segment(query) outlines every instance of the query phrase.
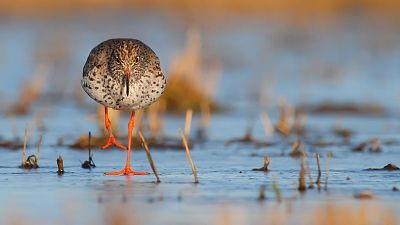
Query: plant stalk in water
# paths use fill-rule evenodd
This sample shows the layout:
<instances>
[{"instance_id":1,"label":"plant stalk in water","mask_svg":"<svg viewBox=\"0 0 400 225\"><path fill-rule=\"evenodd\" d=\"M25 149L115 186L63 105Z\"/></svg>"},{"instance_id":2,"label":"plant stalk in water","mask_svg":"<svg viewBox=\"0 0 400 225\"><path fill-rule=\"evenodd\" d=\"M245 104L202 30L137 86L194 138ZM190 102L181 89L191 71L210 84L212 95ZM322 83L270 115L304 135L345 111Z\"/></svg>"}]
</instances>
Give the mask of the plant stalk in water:
<instances>
[{"instance_id":1,"label":"plant stalk in water","mask_svg":"<svg viewBox=\"0 0 400 225\"><path fill-rule=\"evenodd\" d=\"M183 145L184 145L186 153L187 156L193 172L195 181L193 182L195 183L199 183L198 178L197 172L193 161L191 156L187 141L186 137L185 136L182 132L183 131L180 131Z\"/></svg>"},{"instance_id":2,"label":"plant stalk in water","mask_svg":"<svg viewBox=\"0 0 400 225\"><path fill-rule=\"evenodd\" d=\"M156 177L157 181L157 183L159 183L161 182L156 169L154 162L150 153L150 151L148 147L147 143L142 133L139 130L139 135L142 141L142 144L145 150L148 160L153 171Z\"/></svg>"}]
</instances>

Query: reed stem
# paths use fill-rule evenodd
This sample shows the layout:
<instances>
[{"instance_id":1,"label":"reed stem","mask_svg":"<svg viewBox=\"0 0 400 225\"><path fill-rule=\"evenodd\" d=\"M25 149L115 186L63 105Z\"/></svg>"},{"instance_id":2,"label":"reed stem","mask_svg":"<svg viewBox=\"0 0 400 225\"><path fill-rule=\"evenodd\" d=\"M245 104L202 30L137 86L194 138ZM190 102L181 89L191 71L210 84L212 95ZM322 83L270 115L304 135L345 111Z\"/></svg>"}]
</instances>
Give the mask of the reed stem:
<instances>
[{"instance_id":1,"label":"reed stem","mask_svg":"<svg viewBox=\"0 0 400 225\"><path fill-rule=\"evenodd\" d=\"M24 144L23 148L22 157L21 165L23 165L25 162L25 158L27 147L27 136L28 132L27 123L25 126L24 140Z\"/></svg>"},{"instance_id":2,"label":"reed stem","mask_svg":"<svg viewBox=\"0 0 400 225\"><path fill-rule=\"evenodd\" d=\"M317 184L317 188L320 189L321 187L321 175L322 175L320 163L320 156L317 152L316 157L318 169L318 175L316 183Z\"/></svg>"},{"instance_id":3,"label":"reed stem","mask_svg":"<svg viewBox=\"0 0 400 225\"><path fill-rule=\"evenodd\" d=\"M185 136L182 132L183 131L180 131L183 145L184 145L186 153L187 156L193 172L195 181L193 182L195 183L199 183L198 178L197 172L193 161L191 156L190 151L189 149L187 140Z\"/></svg>"},{"instance_id":4,"label":"reed stem","mask_svg":"<svg viewBox=\"0 0 400 225\"><path fill-rule=\"evenodd\" d=\"M148 147L147 143L142 133L142 132L139 131L139 135L142 141L142 144L145 150L148 160L153 171L156 177L157 181L157 183L159 183L161 182L157 172L157 170L155 166L154 162L150 153L150 151Z\"/></svg>"}]
</instances>

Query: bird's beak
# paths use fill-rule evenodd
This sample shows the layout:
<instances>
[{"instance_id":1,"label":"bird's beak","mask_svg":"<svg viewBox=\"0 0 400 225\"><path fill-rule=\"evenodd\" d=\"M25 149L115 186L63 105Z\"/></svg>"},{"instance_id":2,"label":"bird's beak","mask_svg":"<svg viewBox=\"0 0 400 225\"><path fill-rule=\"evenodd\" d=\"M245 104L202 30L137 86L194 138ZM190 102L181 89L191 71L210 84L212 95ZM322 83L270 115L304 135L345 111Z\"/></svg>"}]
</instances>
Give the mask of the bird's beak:
<instances>
[{"instance_id":1,"label":"bird's beak","mask_svg":"<svg viewBox=\"0 0 400 225\"><path fill-rule=\"evenodd\" d=\"M129 96L129 86L130 88L129 83L131 75L131 72L127 70L126 70L124 74L124 82L126 90L126 96Z\"/></svg>"}]
</instances>

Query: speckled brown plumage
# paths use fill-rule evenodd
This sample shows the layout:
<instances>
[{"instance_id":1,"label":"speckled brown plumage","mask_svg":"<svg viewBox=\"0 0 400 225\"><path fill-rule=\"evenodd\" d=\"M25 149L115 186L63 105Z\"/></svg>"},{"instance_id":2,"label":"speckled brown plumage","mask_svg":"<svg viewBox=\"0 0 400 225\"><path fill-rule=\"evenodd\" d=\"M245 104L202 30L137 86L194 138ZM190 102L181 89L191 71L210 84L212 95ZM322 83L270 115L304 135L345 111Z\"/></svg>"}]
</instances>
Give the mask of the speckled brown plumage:
<instances>
[{"instance_id":1,"label":"speckled brown plumage","mask_svg":"<svg viewBox=\"0 0 400 225\"><path fill-rule=\"evenodd\" d=\"M157 100L163 92L166 84L166 80L161 70L159 59L152 49L139 40L131 39L111 39L101 43L92 49L83 69L83 76L81 84L86 93L93 99L104 106L116 109L130 110L134 111L148 106Z\"/></svg>"}]
</instances>

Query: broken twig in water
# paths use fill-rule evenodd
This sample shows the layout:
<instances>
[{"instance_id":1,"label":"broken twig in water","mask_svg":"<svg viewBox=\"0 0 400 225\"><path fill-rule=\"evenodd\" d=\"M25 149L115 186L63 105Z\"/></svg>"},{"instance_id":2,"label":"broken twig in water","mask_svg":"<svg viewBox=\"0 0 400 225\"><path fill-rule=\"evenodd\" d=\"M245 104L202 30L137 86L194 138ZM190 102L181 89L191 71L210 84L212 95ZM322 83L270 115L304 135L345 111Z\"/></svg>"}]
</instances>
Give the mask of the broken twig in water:
<instances>
[{"instance_id":1,"label":"broken twig in water","mask_svg":"<svg viewBox=\"0 0 400 225\"><path fill-rule=\"evenodd\" d=\"M317 152L316 157L318 169L318 175L316 183L317 184L317 188L320 189L321 187L321 175L322 175L320 163L320 156Z\"/></svg>"},{"instance_id":2,"label":"broken twig in water","mask_svg":"<svg viewBox=\"0 0 400 225\"><path fill-rule=\"evenodd\" d=\"M60 154L57 159L58 173L58 175L63 175L65 171L64 172L63 160Z\"/></svg>"},{"instance_id":3,"label":"broken twig in water","mask_svg":"<svg viewBox=\"0 0 400 225\"><path fill-rule=\"evenodd\" d=\"M301 162L299 176L299 185L298 189L301 193L302 192L306 191L306 185L305 172L306 174L305 169L304 160L304 156L300 158Z\"/></svg>"},{"instance_id":4,"label":"broken twig in water","mask_svg":"<svg viewBox=\"0 0 400 225\"><path fill-rule=\"evenodd\" d=\"M81 167L85 169L91 169L96 167L94 162L93 159L91 152L91 132L89 132L89 137L88 152L89 156L88 154L88 160L85 160L84 163L82 163Z\"/></svg>"},{"instance_id":5,"label":"broken twig in water","mask_svg":"<svg viewBox=\"0 0 400 225\"><path fill-rule=\"evenodd\" d=\"M182 141L183 144L185 148L186 154L188 158L190 164L194 175L195 181L193 182L198 183L199 183L198 178L197 172L191 156L187 141L186 137L185 136L182 132L181 130L180 130Z\"/></svg>"},{"instance_id":6,"label":"broken twig in water","mask_svg":"<svg viewBox=\"0 0 400 225\"><path fill-rule=\"evenodd\" d=\"M159 183L161 182L159 177L154 163L147 144L145 139L142 133L142 132L139 131L139 135L142 141L142 144L145 150L148 160L153 171L156 177L157 181L157 183Z\"/></svg>"}]
</instances>

